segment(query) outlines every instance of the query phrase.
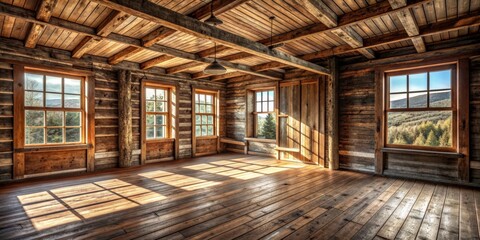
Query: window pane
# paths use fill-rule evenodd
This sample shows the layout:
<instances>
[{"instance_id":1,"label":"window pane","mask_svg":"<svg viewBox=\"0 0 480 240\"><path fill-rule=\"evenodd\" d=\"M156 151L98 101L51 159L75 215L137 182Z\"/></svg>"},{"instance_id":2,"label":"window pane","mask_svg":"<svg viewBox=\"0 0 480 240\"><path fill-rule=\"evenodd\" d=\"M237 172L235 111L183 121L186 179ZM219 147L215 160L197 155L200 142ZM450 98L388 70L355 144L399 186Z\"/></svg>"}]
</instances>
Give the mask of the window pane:
<instances>
[{"instance_id":1,"label":"window pane","mask_svg":"<svg viewBox=\"0 0 480 240\"><path fill-rule=\"evenodd\" d=\"M146 100L155 100L155 90L150 88L146 88Z\"/></svg>"},{"instance_id":2,"label":"window pane","mask_svg":"<svg viewBox=\"0 0 480 240\"><path fill-rule=\"evenodd\" d=\"M165 138L165 131L164 126L157 126L156 129L156 138Z\"/></svg>"},{"instance_id":3,"label":"window pane","mask_svg":"<svg viewBox=\"0 0 480 240\"><path fill-rule=\"evenodd\" d=\"M409 75L409 91L426 91L427 89L427 73L420 73L418 74L413 74Z\"/></svg>"},{"instance_id":4,"label":"window pane","mask_svg":"<svg viewBox=\"0 0 480 240\"><path fill-rule=\"evenodd\" d=\"M390 89L390 93L402 92L406 92L407 90L407 79L406 75L402 75L398 76L391 76L390 79L390 83L389 85Z\"/></svg>"},{"instance_id":5,"label":"window pane","mask_svg":"<svg viewBox=\"0 0 480 240\"><path fill-rule=\"evenodd\" d=\"M32 111L28 110L24 112L26 113L25 114L26 126L44 126L44 111Z\"/></svg>"},{"instance_id":6,"label":"window pane","mask_svg":"<svg viewBox=\"0 0 480 240\"><path fill-rule=\"evenodd\" d=\"M268 102L262 102L262 110L263 112L267 112L268 110Z\"/></svg>"},{"instance_id":7,"label":"window pane","mask_svg":"<svg viewBox=\"0 0 480 240\"><path fill-rule=\"evenodd\" d=\"M426 108L427 106L427 96L428 96L427 92L422 92L418 93L410 93L409 96L409 107L412 108Z\"/></svg>"},{"instance_id":8,"label":"window pane","mask_svg":"<svg viewBox=\"0 0 480 240\"><path fill-rule=\"evenodd\" d=\"M164 102L161 101L157 101L156 104L156 112L165 112L166 110Z\"/></svg>"},{"instance_id":9,"label":"window pane","mask_svg":"<svg viewBox=\"0 0 480 240\"><path fill-rule=\"evenodd\" d=\"M205 95L204 94L200 94L199 97L199 103L205 103Z\"/></svg>"},{"instance_id":10,"label":"window pane","mask_svg":"<svg viewBox=\"0 0 480 240\"><path fill-rule=\"evenodd\" d=\"M28 73L26 73L25 76L26 77L25 82L25 88L26 90L30 90L43 91L43 75L34 74Z\"/></svg>"},{"instance_id":11,"label":"window pane","mask_svg":"<svg viewBox=\"0 0 480 240\"><path fill-rule=\"evenodd\" d=\"M64 93L80 94L81 92L80 85L81 81L78 79L65 78L64 81L65 86L64 87Z\"/></svg>"},{"instance_id":12,"label":"window pane","mask_svg":"<svg viewBox=\"0 0 480 240\"><path fill-rule=\"evenodd\" d=\"M274 91L268 91L268 92L269 98L268 96L269 101L274 101Z\"/></svg>"},{"instance_id":13,"label":"window pane","mask_svg":"<svg viewBox=\"0 0 480 240\"><path fill-rule=\"evenodd\" d=\"M165 91L161 89L157 89L156 92L156 100L160 100L162 101L166 100L166 96Z\"/></svg>"},{"instance_id":14,"label":"window pane","mask_svg":"<svg viewBox=\"0 0 480 240\"><path fill-rule=\"evenodd\" d=\"M154 112L155 108L155 102L153 101L146 101L146 111L149 112Z\"/></svg>"},{"instance_id":15,"label":"window pane","mask_svg":"<svg viewBox=\"0 0 480 240\"><path fill-rule=\"evenodd\" d=\"M275 102L271 101L269 102L268 103L268 111L270 112L274 111L274 103Z\"/></svg>"},{"instance_id":16,"label":"window pane","mask_svg":"<svg viewBox=\"0 0 480 240\"><path fill-rule=\"evenodd\" d=\"M206 103L208 104L212 104L213 103L212 98L212 96L210 95L206 95Z\"/></svg>"},{"instance_id":17,"label":"window pane","mask_svg":"<svg viewBox=\"0 0 480 240\"><path fill-rule=\"evenodd\" d=\"M47 76L46 77L46 91L49 92L56 92L61 93L62 91L62 79L61 77Z\"/></svg>"},{"instance_id":18,"label":"window pane","mask_svg":"<svg viewBox=\"0 0 480 240\"><path fill-rule=\"evenodd\" d=\"M207 121L208 124L213 124L213 116L208 116Z\"/></svg>"},{"instance_id":19,"label":"window pane","mask_svg":"<svg viewBox=\"0 0 480 240\"><path fill-rule=\"evenodd\" d=\"M262 97L261 94L261 92L256 92L256 99L254 99L258 102L261 101Z\"/></svg>"},{"instance_id":20,"label":"window pane","mask_svg":"<svg viewBox=\"0 0 480 240\"><path fill-rule=\"evenodd\" d=\"M276 122L275 115L271 114L259 114L257 117L257 137L269 139L275 139L276 137Z\"/></svg>"},{"instance_id":21,"label":"window pane","mask_svg":"<svg viewBox=\"0 0 480 240\"><path fill-rule=\"evenodd\" d=\"M430 107L451 107L451 91L449 90L447 91L442 91L430 92Z\"/></svg>"},{"instance_id":22,"label":"window pane","mask_svg":"<svg viewBox=\"0 0 480 240\"><path fill-rule=\"evenodd\" d=\"M46 93L46 107L62 107L62 94L60 94Z\"/></svg>"},{"instance_id":23,"label":"window pane","mask_svg":"<svg viewBox=\"0 0 480 240\"><path fill-rule=\"evenodd\" d=\"M204 124L207 124L207 117L208 116L204 115L202 117L202 122L200 123Z\"/></svg>"},{"instance_id":24,"label":"window pane","mask_svg":"<svg viewBox=\"0 0 480 240\"><path fill-rule=\"evenodd\" d=\"M47 143L62 143L63 141L63 128L48 128L47 131Z\"/></svg>"},{"instance_id":25,"label":"window pane","mask_svg":"<svg viewBox=\"0 0 480 240\"><path fill-rule=\"evenodd\" d=\"M213 125L208 125L207 128L207 134L210 135L214 135L213 130Z\"/></svg>"},{"instance_id":26,"label":"window pane","mask_svg":"<svg viewBox=\"0 0 480 240\"><path fill-rule=\"evenodd\" d=\"M165 116L163 115L157 115L156 118L156 125L166 125Z\"/></svg>"},{"instance_id":27,"label":"window pane","mask_svg":"<svg viewBox=\"0 0 480 240\"><path fill-rule=\"evenodd\" d=\"M430 90L446 89L450 89L451 87L451 70L446 70L442 71L430 72Z\"/></svg>"},{"instance_id":28,"label":"window pane","mask_svg":"<svg viewBox=\"0 0 480 240\"><path fill-rule=\"evenodd\" d=\"M147 139L151 139L154 138L155 131L153 126L149 127L151 126L147 126L146 131L146 137Z\"/></svg>"},{"instance_id":29,"label":"window pane","mask_svg":"<svg viewBox=\"0 0 480 240\"><path fill-rule=\"evenodd\" d=\"M67 108L80 108L80 95L73 95L65 94L64 97L64 107Z\"/></svg>"},{"instance_id":30,"label":"window pane","mask_svg":"<svg viewBox=\"0 0 480 240\"><path fill-rule=\"evenodd\" d=\"M201 124L201 115L196 115L195 117L195 121L196 125Z\"/></svg>"},{"instance_id":31,"label":"window pane","mask_svg":"<svg viewBox=\"0 0 480 240\"><path fill-rule=\"evenodd\" d=\"M44 142L44 128L28 128L27 126L25 133L25 143L28 144L43 144Z\"/></svg>"},{"instance_id":32,"label":"window pane","mask_svg":"<svg viewBox=\"0 0 480 240\"><path fill-rule=\"evenodd\" d=\"M262 106L261 102L257 102L256 107L256 112L262 112L262 110L261 106Z\"/></svg>"},{"instance_id":33,"label":"window pane","mask_svg":"<svg viewBox=\"0 0 480 240\"><path fill-rule=\"evenodd\" d=\"M37 92L25 91L25 106L40 107L44 106L43 105L43 93L41 92Z\"/></svg>"},{"instance_id":34,"label":"window pane","mask_svg":"<svg viewBox=\"0 0 480 240\"><path fill-rule=\"evenodd\" d=\"M207 134L207 126L202 126L202 136L206 136Z\"/></svg>"},{"instance_id":35,"label":"window pane","mask_svg":"<svg viewBox=\"0 0 480 240\"><path fill-rule=\"evenodd\" d=\"M197 104L195 106L195 111L196 113L200 113L200 106L201 105Z\"/></svg>"},{"instance_id":36,"label":"window pane","mask_svg":"<svg viewBox=\"0 0 480 240\"><path fill-rule=\"evenodd\" d=\"M206 105L206 113L213 113L213 110L212 105Z\"/></svg>"},{"instance_id":37,"label":"window pane","mask_svg":"<svg viewBox=\"0 0 480 240\"><path fill-rule=\"evenodd\" d=\"M390 108L406 108L407 106L407 102L406 97L407 99L407 94L390 94Z\"/></svg>"},{"instance_id":38,"label":"window pane","mask_svg":"<svg viewBox=\"0 0 480 240\"><path fill-rule=\"evenodd\" d=\"M429 146L452 147L452 111L421 111L419 112L392 112L388 113L387 120L388 129L387 142L389 144L409 145L422 146Z\"/></svg>"},{"instance_id":39,"label":"window pane","mask_svg":"<svg viewBox=\"0 0 480 240\"><path fill-rule=\"evenodd\" d=\"M73 142L80 142L81 140L81 129L79 128L66 128L66 142L72 143Z\"/></svg>"},{"instance_id":40,"label":"window pane","mask_svg":"<svg viewBox=\"0 0 480 240\"><path fill-rule=\"evenodd\" d=\"M147 114L146 117L146 125L154 125L154 124L155 120L154 122L155 115Z\"/></svg>"},{"instance_id":41,"label":"window pane","mask_svg":"<svg viewBox=\"0 0 480 240\"><path fill-rule=\"evenodd\" d=\"M268 101L268 91L264 91L263 93L262 91L262 101L266 101L264 102Z\"/></svg>"},{"instance_id":42,"label":"window pane","mask_svg":"<svg viewBox=\"0 0 480 240\"><path fill-rule=\"evenodd\" d=\"M200 105L200 113L205 113L205 105Z\"/></svg>"},{"instance_id":43,"label":"window pane","mask_svg":"<svg viewBox=\"0 0 480 240\"><path fill-rule=\"evenodd\" d=\"M47 111L47 126L63 126L63 122L64 112L58 111Z\"/></svg>"},{"instance_id":44,"label":"window pane","mask_svg":"<svg viewBox=\"0 0 480 240\"><path fill-rule=\"evenodd\" d=\"M81 113L79 112L66 112L66 126L81 126Z\"/></svg>"},{"instance_id":45,"label":"window pane","mask_svg":"<svg viewBox=\"0 0 480 240\"><path fill-rule=\"evenodd\" d=\"M195 131L195 135L197 136L201 136L201 127L200 126L196 126Z\"/></svg>"}]
</instances>

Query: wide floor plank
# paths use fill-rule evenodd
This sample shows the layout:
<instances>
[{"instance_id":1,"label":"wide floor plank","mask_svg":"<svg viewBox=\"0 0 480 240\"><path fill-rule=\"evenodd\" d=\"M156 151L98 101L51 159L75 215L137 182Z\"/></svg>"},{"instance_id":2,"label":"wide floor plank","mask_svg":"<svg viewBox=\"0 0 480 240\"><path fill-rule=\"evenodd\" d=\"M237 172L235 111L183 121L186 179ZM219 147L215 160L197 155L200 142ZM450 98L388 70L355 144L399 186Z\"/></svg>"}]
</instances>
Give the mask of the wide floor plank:
<instances>
[{"instance_id":1,"label":"wide floor plank","mask_svg":"<svg viewBox=\"0 0 480 240\"><path fill-rule=\"evenodd\" d=\"M457 186L382 177L347 171L331 171L312 165L279 161L271 158L233 154L221 154L213 156L161 163L126 169L118 169L67 177L36 179L0 186L0 239L211 239L429 239L479 239L480 193L478 189Z\"/></svg>"}]
</instances>

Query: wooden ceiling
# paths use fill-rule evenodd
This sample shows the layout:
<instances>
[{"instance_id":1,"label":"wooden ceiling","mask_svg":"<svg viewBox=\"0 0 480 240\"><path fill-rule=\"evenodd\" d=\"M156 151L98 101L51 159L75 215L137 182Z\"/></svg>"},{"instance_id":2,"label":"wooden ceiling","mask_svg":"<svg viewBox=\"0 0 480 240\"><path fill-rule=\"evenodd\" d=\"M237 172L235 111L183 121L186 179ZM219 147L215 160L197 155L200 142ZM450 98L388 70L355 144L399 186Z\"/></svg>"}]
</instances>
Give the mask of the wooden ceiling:
<instances>
[{"instance_id":1,"label":"wooden ceiling","mask_svg":"<svg viewBox=\"0 0 480 240\"><path fill-rule=\"evenodd\" d=\"M219 80L246 74L274 79L282 79L286 69L297 68L328 74L328 70L306 61L333 56L350 56L361 55L370 59L376 58L374 52L413 45L418 52L428 51L429 44L478 32L480 21L480 0L331 0L216 0L213 4L215 13L224 23L214 30L192 19L205 20L210 15L210 0L153 0L145 4L140 0L127 1L83 0L0 0L0 36L24 41L26 47L33 48L38 45L70 51L74 57L79 58L85 55L94 55L108 58L111 65L124 61L136 62L144 69L155 67L164 68L167 73L188 73L193 78L209 78ZM230 72L225 76L210 76L202 73L203 68L211 61L213 43L210 39L215 39L218 44L218 56ZM270 45L270 16L275 16L273 27L273 43L285 43L282 47L272 51L263 45ZM185 16L172 18L172 22L162 16L153 16L164 8ZM196 25L196 29L187 28L181 23ZM137 2L141 8L134 10Z\"/></svg>"}]
</instances>

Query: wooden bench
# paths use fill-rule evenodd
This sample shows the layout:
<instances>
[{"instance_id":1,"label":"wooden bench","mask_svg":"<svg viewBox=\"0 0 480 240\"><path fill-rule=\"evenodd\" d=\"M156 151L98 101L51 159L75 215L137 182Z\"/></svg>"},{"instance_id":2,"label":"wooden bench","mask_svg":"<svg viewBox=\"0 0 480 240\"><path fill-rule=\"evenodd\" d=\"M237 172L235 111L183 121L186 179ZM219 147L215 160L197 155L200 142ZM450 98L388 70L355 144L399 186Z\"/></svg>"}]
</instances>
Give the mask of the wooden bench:
<instances>
[{"instance_id":1,"label":"wooden bench","mask_svg":"<svg viewBox=\"0 0 480 240\"><path fill-rule=\"evenodd\" d=\"M220 137L220 142L226 144L230 144L239 146L243 146L244 148L244 150L243 151L238 149L232 148L224 148L228 151L234 152L247 154L248 152L248 144L245 142L229 138L223 138L225 137L221 138Z\"/></svg>"}]
</instances>

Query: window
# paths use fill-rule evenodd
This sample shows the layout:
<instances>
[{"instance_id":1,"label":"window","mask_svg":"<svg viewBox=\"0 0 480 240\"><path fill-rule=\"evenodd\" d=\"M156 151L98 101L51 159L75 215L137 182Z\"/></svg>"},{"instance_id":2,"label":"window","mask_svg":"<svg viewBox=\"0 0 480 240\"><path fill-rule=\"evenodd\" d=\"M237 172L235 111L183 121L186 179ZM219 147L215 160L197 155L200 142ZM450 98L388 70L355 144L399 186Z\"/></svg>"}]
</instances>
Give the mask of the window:
<instances>
[{"instance_id":1,"label":"window","mask_svg":"<svg viewBox=\"0 0 480 240\"><path fill-rule=\"evenodd\" d=\"M454 141L456 138L456 97L455 93L456 79L455 65L447 65L428 68L397 72L386 73L386 122L387 129L386 134L386 145L406 146L420 148L442 148L451 149L455 146Z\"/></svg>"},{"instance_id":2,"label":"window","mask_svg":"<svg viewBox=\"0 0 480 240\"><path fill-rule=\"evenodd\" d=\"M198 91L195 94L195 136L199 137L202 136L216 136L215 127L215 118L216 118L215 114L216 110L215 101L215 93L210 93Z\"/></svg>"},{"instance_id":3,"label":"window","mask_svg":"<svg viewBox=\"0 0 480 240\"><path fill-rule=\"evenodd\" d=\"M79 77L33 71L29 71L25 72L24 97L25 125L25 145L32 145L55 144L63 144L84 143L84 127L85 123L84 119L85 113L84 108L85 104L84 89L84 79Z\"/></svg>"},{"instance_id":4,"label":"window","mask_svg":"<svg viewBox=\"0 0 480 240\"><path fill-rule=\"evenodd\" d=\"M170 132L169 127L170 122L169 118L170 106L170 88L148 86L144 88L145 96L145 123L146 139L161 139L170 138Z\"/></svg>"},{"instance_id":5,"label":"window","mask_svg":"<svg viewBox=\"0 0 480 240\"><path fill-rule=\"evenodd\" d=\"M254 113L255 117L254 119L255 133L256 138L276 139L276 132L275 105L275 98L273 89L266 90L261 90L255 91L254 99L255 105L255 109Z\"/></svg>"}]
</instances>

